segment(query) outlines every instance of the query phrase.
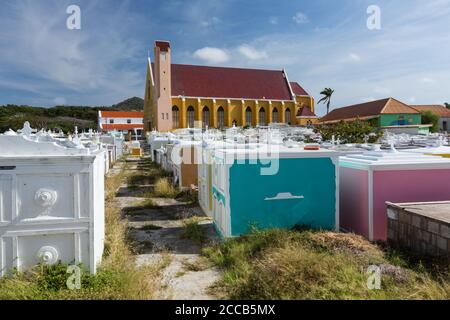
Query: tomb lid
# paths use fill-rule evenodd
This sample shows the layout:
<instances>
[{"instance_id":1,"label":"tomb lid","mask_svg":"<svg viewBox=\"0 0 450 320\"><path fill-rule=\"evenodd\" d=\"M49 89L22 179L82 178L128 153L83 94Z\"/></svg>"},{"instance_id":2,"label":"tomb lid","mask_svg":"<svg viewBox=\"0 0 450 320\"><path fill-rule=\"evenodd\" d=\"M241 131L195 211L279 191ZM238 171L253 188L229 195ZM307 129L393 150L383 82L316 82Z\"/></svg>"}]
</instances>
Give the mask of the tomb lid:
<instances>
[{"instance_id":1,"label":"tomb lid","mask_svg":"<svg viewBox=\"0 0 450 320\"><path fill-rule=\"evenodd\" d=\"M191 145L201 145L202 143L202 141L196 140L194 141L190 140L174 139L171 144L184 145L188 146Z\"/></svg>"},{"instance_id":2,"label":"tomb lid","mask_svg":"<svg viewBox=\"0 0 450 320\"><path fill-rule=\"evenodd\" d=\"M218 149L216 151L216 156L219 158L239 157L245 158L247 157L259 159L294 158L319 158L328 157L333 158L338 157L339 153L333 150L322 149L318 150L305 150L302 146L288 147L281 145L271 144L271 145L260 143L253 143L251 144L236 144L228 148Z\"/></svg>"},{"instance_id":3,"label":"tomb lid","mask_svg":"<svg viewBox=\"0 0 450 320\"><path fill-rule=\"evenodd\" d=\"M14 130L10 129L4 133L4 135L9 136L16 136L18 135Z\"/></svg>"},{"instance_id":4,"label":"tomb lid","mask_svg":"<svg viewBox=\"0 0 450 320\"><path fill-rule=\"evenodd\" d=\"M52 139L43 136L39 137L36 136L32 137L21 135L11 136L13 135L0 135L0 150L2 150L0 157L32 157L71 156L79 156L95 154L100 150L96 149L90 149L76 144L66 139L62 140Z\"/></svg>"},{"instance_id":5,"label":"tomb lid","mask_svg":"<svg viewBox=\"0 0 450 320\"><path fill-rule=\"evenodd\" d=\"M387 168L398 169L443 168L450 168L450 159L425 155L420 153L413 153L401 151L397 151L392 146L391 149L387 151L378 150L365 152L361 154L353 154L340 157L339 162L340 166L358 168Z\"/></svg>"},{"instance_id":6,"label":"tomb lid","mask_svg":"<svg viewBox=\"0 0 450 320\"><path fill-rule=\"evenodd\" d=\"M433 154L437 155L444 154L450 154L450 146L443 146L435 147L427 146L429 147L411 149L405 150L403 151L410 153Z\"/></svg>"}]
</instances>

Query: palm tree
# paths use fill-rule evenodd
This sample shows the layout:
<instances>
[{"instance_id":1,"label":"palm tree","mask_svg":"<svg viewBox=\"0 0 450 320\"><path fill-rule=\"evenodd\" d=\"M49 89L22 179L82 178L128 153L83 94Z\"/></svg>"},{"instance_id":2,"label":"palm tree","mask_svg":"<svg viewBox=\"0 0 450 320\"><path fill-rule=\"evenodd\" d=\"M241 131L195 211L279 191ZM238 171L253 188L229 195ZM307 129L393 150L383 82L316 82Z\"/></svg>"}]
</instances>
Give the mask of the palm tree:
<instances>
[{"instance_id":1,"label":"palm tree","mask_svg":"<svg viewBox=\"0 0 450 320\"><path fill-rule=\"evenodd\" d=\"M320 103L322 102L327 104L327 113L328 115L330 106L331 100L331 98L334 92L334 90L330 88L325 88L320 94L324 96L317 102Z\"/></svg>"}]
</instances>

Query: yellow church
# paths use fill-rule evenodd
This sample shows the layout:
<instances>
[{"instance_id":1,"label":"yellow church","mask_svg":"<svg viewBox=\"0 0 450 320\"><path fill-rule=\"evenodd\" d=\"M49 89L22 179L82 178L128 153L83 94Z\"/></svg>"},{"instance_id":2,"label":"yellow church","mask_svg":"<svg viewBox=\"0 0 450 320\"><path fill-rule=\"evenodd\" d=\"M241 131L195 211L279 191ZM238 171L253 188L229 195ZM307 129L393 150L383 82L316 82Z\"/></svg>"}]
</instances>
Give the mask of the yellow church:
<instances>
[{"instance_id":1,"label":"yellow church","mask_svg":"<svg viewBox=\"0 0 450 320\"><path fill-rule=\"evenodd\" d=\"M144 103L144 131L150 131L154 129L165 132L180 128L208 127L220 129L235 126L262 126L272 123L284 123L292 125L310 125L318 122L318 118L314 112L314 98L307 93L297 82L290 82L285 70L268 70L171 64L171 46L169 41L156 41L154 48L154 64L148 57L147 74Z\"/></svg>"}]
</instances>

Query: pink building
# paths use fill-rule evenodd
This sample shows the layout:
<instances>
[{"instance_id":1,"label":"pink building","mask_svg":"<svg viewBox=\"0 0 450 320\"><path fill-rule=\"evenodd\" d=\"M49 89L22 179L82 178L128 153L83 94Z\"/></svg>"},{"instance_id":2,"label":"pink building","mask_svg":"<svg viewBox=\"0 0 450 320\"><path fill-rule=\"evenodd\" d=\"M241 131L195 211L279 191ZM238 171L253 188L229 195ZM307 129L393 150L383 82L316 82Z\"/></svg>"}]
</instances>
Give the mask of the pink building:
<instances>
[{"instance_id":1,"label":"pink building","mask_svg":"<svg viewBox=\"0 0 450 320\"><path fill-rule=\"evenodd\" d=\"M396 203L438 201L450 200L450 159L416 154L410 154L391 150L386 152L378 151L373 151L357 155L350 155L340 158L340 221L341 229L363 235L370 240L387 240L387 234L387 201Z\"/></svg>"}]
</instances>

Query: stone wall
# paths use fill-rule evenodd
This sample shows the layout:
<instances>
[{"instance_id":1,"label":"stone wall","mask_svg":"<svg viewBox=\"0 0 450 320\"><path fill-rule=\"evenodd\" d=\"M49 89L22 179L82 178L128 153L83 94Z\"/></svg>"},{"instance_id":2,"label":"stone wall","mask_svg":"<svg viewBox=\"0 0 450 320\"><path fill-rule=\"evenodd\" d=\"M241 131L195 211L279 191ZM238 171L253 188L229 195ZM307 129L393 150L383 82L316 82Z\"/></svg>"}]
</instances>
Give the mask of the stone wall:
<instances>
[{"instance_id":1,"label":"stone wall","mask_svg":"<svg viewBox=\"0 0 450 320\"><path fill-rule=\"evenodd\" d=\"M387 212L388 220L388 241L395 246L404 248L422 254L437 256L445 256L450 257L450 224L448 221L433 217L428 214L421 214L409 209L407 205L400 205L388 203L388 208Z\"/></svg>"}]
</instances>

